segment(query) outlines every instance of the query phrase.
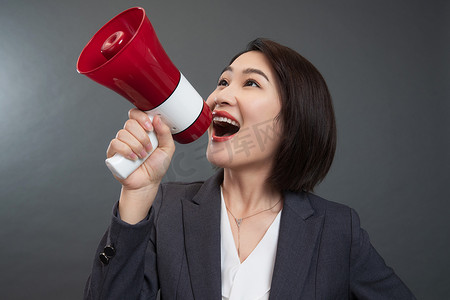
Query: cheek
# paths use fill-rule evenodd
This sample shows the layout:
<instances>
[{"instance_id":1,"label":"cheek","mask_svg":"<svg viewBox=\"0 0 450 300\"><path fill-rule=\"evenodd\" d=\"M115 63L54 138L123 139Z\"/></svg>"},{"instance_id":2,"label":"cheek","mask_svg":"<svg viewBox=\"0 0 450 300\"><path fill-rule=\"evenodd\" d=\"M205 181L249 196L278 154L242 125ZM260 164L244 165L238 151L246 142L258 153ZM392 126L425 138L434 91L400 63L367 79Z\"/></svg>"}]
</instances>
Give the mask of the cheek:
<instances>
[{"instance_id":1,"label":"cheek","mask_svg":"<svg viewBox=\"0 0 450 300\"><path fill-rule=\"evenodd\" d=\"M216 98L215 93L216 92L214 92L210 94L206 101L206 103L212 111L214 109L215 103L214 99Z\"/></svg>"},{"instance_id":2,"label":"cheek","mask_svg":"<svg viewBox=\"0 0 450 300\"><path fill-rule=\"evenodd\" d=\"M259 101L255 101L250 104L244 108L249 121L256 122L268 122L274 119L279 114L281 109L280 105L276 101L271 99L263 102Z\"/></svg>"}]
</instances>

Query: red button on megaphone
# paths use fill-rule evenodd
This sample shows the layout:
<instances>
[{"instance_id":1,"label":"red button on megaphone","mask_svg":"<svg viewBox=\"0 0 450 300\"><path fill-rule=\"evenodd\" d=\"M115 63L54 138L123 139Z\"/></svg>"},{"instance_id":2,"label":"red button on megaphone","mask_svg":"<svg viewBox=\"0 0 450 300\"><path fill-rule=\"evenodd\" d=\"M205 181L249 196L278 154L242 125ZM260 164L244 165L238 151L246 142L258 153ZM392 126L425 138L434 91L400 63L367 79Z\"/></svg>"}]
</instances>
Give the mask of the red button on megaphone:
<instances>
[{"instance_id":1,"label":"red button on megaphone","mask_svg":"<svg viewBox=\"0 0 450 300\"><path fill-rule=\"evenodd\" d=\"M201 97L174 65L169 58L162 47L150 22L143 8L135 7L122 12L107 23L92 37L79 56L77 64L77 71L95 81L113 90L127 99L138 108L146 112L151 119L156 115L160 115L165 123L171 128L174 140L180 143L189 143L199 138L208 128L212 120L211 112ZM120 178L126 178L144 162L146 158L132 161L117 154L115 156L106 160L106 164L114 174ZM156 136L152 131L149 135L154 149L158 146Z\"/></svg>"}]
</instances>

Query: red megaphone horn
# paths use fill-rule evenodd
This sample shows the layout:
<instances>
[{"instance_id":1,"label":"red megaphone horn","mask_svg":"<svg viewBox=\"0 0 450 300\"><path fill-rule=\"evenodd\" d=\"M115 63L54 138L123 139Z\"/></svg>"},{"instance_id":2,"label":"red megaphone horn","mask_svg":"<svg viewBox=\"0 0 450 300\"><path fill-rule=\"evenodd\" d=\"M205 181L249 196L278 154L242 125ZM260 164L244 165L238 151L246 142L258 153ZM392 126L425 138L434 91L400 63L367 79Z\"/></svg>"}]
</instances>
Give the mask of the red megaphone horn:
<instances>
[{"instance_id":1,"label":"red megaphone horn","mask_svg":"<svg viewBox=\"0 0 450 300\"><path fill-rule=\"evenodd\" d=\"M156 115L160 115L165 123L170 127L174 140L180 143L189 143L199 138L208 129L212 118L210 110L202 98L175 66L164 51L148 18L143 8L135 7L122 12L107 23L92 37L79 56L77 64L77 71L95 81L111 89L126 98L138 108L146 112L151 119ZM125 179L144 162L147 157L134 162L117 154L106 160L107 167L119 178ZM158 142L155 135L152 131L149 135L154 149L156 149Z\"/></svg>"}]
</instances>

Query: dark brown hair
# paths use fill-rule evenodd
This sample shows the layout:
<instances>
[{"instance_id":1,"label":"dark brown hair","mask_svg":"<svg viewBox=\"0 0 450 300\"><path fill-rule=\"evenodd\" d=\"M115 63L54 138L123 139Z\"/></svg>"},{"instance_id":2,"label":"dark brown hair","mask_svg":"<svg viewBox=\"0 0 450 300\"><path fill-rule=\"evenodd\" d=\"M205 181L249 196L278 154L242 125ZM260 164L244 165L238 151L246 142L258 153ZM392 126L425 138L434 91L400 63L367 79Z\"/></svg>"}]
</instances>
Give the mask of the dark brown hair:
<instances>
[{"instance_id":1,"label":"dark brown hair","mask_svg":"<svg viewBox=\"0 0 450 300\"><path fill-rule=\"evenodd\" d=\"M268 182L278 189L296 191L313 191L314 187L324 179L330 168L334 157L336 145L336 128L334 112L330 94L324 79L317 69L306 59L294 50L267 39L258 38L248 44L246 50L240 53L233 58L230 64L238 57L244 53L251 51L259 51L267 57L277 77L281 103L281 110L277 118L281 123L282 132L281 141L275 157L275 163Z\"/></svg>"}]
</instances>

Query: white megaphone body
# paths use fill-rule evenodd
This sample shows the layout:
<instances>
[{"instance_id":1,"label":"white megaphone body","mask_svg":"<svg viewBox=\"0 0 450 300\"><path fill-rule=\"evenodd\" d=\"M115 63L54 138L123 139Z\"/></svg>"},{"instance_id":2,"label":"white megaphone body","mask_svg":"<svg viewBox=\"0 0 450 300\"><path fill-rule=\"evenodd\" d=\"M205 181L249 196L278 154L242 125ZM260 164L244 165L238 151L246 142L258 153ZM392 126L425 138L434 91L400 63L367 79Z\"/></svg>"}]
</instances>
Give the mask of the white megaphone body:
<instances>
[{"instance_id":1,"label":"white megaphone body","mask_svg":"<svg viewBox=\"0 0 450 300\"><path fill-rule=\"evenodd\" d=\"M107 23L92 37L79 56L77 64L77 71L82 74L122 95L139 109L145 111L151 119L156 115L160 115L164 122L170 127L174 140L180 143L189 143L199 138L208 129L212 118L210 110L202 98L175 66L164 51L148 18L143 8L135 7L122 12ZM110 158L106 159L107 166L117 177L125 179L144 162L151 153L147 157L133 161L117 154ZM154 132L150 132L149 135L153 148L156 149L158 142Z\"/></svg>"}]
</instances>

